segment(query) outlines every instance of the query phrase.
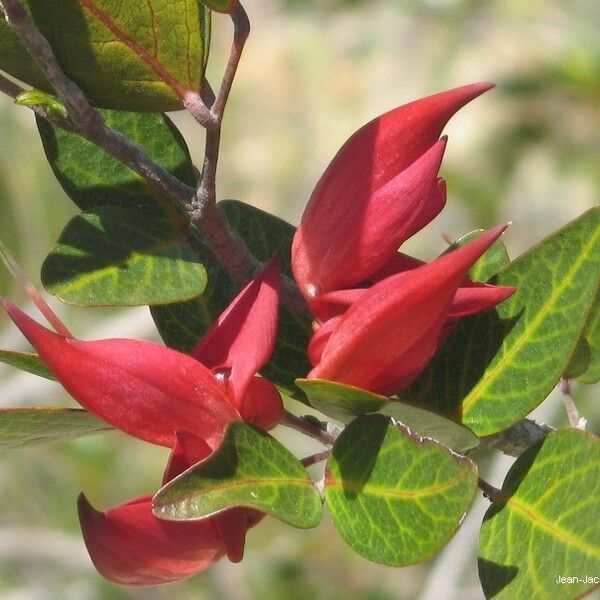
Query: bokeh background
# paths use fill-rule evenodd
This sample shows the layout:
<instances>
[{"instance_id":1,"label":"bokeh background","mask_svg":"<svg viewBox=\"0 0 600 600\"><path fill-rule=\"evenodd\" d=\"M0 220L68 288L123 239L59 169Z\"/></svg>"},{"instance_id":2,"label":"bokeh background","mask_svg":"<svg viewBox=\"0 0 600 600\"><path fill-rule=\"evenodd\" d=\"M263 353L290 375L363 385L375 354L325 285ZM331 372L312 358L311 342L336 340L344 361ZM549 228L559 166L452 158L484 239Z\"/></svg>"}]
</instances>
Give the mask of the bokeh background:
<instances>
[{"instance_id":1,"label":"bokeh background","mask_svg":"<svg viewBox=\"0 0 600 600\"><path fill-rule=\"evenodd\" d=\"M455 237L470 230L509 220L513 222L505 241L513 257L598 202L600 195L600 13L596 0L406 0L254 0L246 4L254 27L226 115L219 183L219 198L236 198L271 211L296 224L314 184L336 150L355 129L379 113L415 98L473 81L492 80L498 86L457 114L446 131L450 140L442 172L449 182L449 203L441 216L406 246L408 250L427 260L443 249L442 233ZM444 551L425 564L398 570L374 565L353 554L338 537L326 516L317 530L299 531L268 521L249 533L245 560L237 566L222 560L206 573L188 581L152 589L121 589L102 581L91 565L78 530L74 499L81 489L100 509L158 487L165 458L164 450L111 433L76 441L16 451L0 451L0 597L4 599L255 599L481 599L476 570L475 541L486 503L479 498L457 537ZM74 209L54 179L45 161L30 112L0 97L0 237L36 283L41 263ZM147 310L77 309L53 304L78 337L156 337ZM72 405L72 401L54 384L0 365L0 406ZM225 58L231 30L226 17L214 17L210 75L216 80ZM600 430L598 387L574 389L593 430ZM173 117L184 132L198 165L202 154L203 134L183 113ZM483 458L484 473L493 484L500 485L510 461L495 457ZM0 347L27 349L20 335L0 314ZM536 414L556 424L566 422L559 399L554 393ZM4 271L0 272L0 293L27 304L16 284ZM278 433L301 454L308 452L301 439L287 432Z\"/></svg>"}]
</instances>

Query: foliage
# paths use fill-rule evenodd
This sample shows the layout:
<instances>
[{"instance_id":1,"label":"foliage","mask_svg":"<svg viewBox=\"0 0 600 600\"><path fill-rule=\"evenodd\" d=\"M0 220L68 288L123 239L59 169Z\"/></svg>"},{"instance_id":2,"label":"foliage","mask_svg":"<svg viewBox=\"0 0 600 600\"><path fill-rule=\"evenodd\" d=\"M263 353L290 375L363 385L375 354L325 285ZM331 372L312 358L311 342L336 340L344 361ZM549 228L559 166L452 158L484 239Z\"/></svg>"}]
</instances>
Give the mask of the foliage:
<instances>
[{"instance_id":1,"label":"foliage","mask_svg":"<svg viewBox=\"0 0 600 600\"><path fill-rule=\"evenodd\" d=\"M562 381L597 382L600 280L600 207L591 209L511 262L500 238L507 226L466 234L427 264L397 249L443 210L447 190L438 173L446 144L440 132L455 112L490 87L486 83L465 86L416 101L376 118L349 137L314 189L299 228L240 201L216 201L215 178L223 112L248 29L245 11L237 1L150 3L122 11L109 1L65 3L51 9L37 1L2 3L7 21L0 20L0 68L35 89L26 90L6 79L2 89L34 112L47 159L60 185L81 212L68 222L41 268L41 280L48 293L78 306L147 306L167 347L137 340L77 341L43 302L7 254L4 258L51 323L51 333L5 300L5 310L39 354L1 350L0 361L58 382L87 410L52 407L0 411L0 447L16 447L87 436L113 427L171 451L160 491L99 512L82 496L79 503L81 527L95 566L109 580L124 585L151 585L176 580L204 570L225 554L235 563L243 557L246 532L269 514L299 529L317 527L325 504L342 539L361 556L384 565L402 566L424 561L446 544L461 524L480 485L491 501L480 535L479 572L486 597L551 596L557 574L591 576L569 588L564 597L578 597L598 586L600 504L597 499L598 439L572 416L572 427L555 431L520 455L500 491L479 478L477 447L517 425ZM204 78L210 40L210 10L227 13L235 28L231 59L216 96ZM202 172L195 169L184 138L163 111L186 107L206 131L207 143ZM300 460L267 432L280 423L318 439L326 450ZM318 410L326 421L294 415L282 406L292 396ZM327 459L321 479L309 476L306 467Z\"/></svg>"}]
</instances>

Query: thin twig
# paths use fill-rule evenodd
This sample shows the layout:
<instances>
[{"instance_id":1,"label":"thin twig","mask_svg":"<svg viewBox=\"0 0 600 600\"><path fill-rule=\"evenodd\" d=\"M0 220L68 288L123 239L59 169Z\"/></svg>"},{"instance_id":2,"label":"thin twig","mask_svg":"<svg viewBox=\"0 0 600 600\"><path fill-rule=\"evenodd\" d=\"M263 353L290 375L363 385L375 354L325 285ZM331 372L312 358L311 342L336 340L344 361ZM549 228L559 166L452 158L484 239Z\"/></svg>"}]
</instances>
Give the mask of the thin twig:
<instances>
[{"instance_id":1,"label":"thin twig","mask_svg":"<svg viewBox=\"0 0 600 600\"><path fill-rule=\"evenodd\" d=\"M532 445L542 440L555 429L551 426L543 423L539 424L532 420L528 419L524 420L512 426L507 429L481 439L480 444L474 451L478 451L487 448L495 448L510 456L518 457Z\"/></svg>"},{"instance_id":2,"label":"thin twig","mask_svg":"<svg viewBox=\"0 0 600 600\"><path fill-rule=\"evenodd\" d=\"M0 92L1 92L13 98L13 99L26 90L8 78L1 74L0 75Z\"/></svg>"},{"instance_id":3,"label":"thin twig","mask_svg":"<svg viewBox=\"0 0 600 600\"><path fill-rule=\"evenodd\" d=\"M558 384L558 388L562 395L570 425L575 428L585 430L587 422L587 419L581 416L576 406L573 398L571 394L571 380L567 378L561 378Z\"/></svg>"},{"instance_id":4,"label":"thin twig","mask_svg":"<svg viewBox=\"0 0 600 600\"><path fill-rule=\"evenodd\" d=\"M485 497L489 499L492 503L502 499L503 495L502 490L499 489L493 486L484 480L478 477L478 486L482 491Z\"/></svg>"},{"instance_id":5,"label":"thin twig","mask_svg":"<svg viewBox=\"0 0 600 600\"><path fill-rule=\"evenodd\" d=\"M284 416L281 422L282 425L292 428L318 440L325 445L333 446L337 440L334 436L303 418L295 415L286 410L284 412Z\"/></svg>"},{"instance_id":6,"label":"thin twig","mask_svg":"<svg viewBox=\"0 0 600 600\"><path fill-rule=\"evenodd\" d=\"M328 449L314 454L304 458L300 460L303 466L308 467L312 465L316 464L324 460L327 460L331 452L332 451Z\"/></svg>"}]
</instances>

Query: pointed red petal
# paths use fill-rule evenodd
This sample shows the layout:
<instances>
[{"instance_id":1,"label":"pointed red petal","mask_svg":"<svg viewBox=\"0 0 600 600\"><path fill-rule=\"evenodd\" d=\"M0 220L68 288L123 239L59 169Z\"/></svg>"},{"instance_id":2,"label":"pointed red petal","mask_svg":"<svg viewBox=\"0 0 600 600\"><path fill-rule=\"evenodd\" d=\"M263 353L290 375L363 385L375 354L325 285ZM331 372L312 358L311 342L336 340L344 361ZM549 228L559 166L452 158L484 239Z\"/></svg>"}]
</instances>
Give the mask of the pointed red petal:
<instances>
[{"instance_id":1,"label":"pointed red petal","mask_svg":"<svg viewBox=\"0 0 600 600\"><path fill-rule=\"evenodd\" d=\"M295 277L310 300L309 292L318 294L359 284L384 265L404 241L413 235L440 212L445 202L445 186L439 183L437 176L445 146L445 140L439 140L412 164L359 203L354 197L351 202L340 203L335 211L315 224L311 219L303 220L295 236L293 265Z\"/></svg>"},{"instance_id":2,"label":"pointed red petal","mask_svg":"<svg viewBox=\"0 0 600 600\"><path fill-rule=\"evenodd\" d=\"M467 282L463 281L457 291L455 295L449 310L448 316L455 318L477 313L487 310L509 298L515 292L517 288L504 286L498 286L474 282Z\"/></svg>"},{"instance_id":3,"label":"pointed red petal","mask_svg":"<svg viewBox=\"0 0 600 600\"><path fill-rule=\"evenodd\" d=\"M265 514L259 511L253 509L242 507L236 507L228 510L214 517L217 526L225 547L227 555L230 561L236 563L242 560L244 552L247 531L258 523L264 518Z\"/></svg>"},{"instance_id":4,"label":"pointed red petal","mask_svg":"<svg viewBox=\"0 0 600 600\"><path fill-rule=\"evenodd\" d=\"M223 368L229 370L228 378L232 387L236 408L241 406L246 388L255 374L268 360L272 352L276 338L279 296L279 261L274 257L261 274L243 289L192 350L191 355L209 368Z\"/></svg>"},{"instance_id":5,"label":"pointed red petal","mask_svg":"<svg viewBox=\"0 0 600 600\"><path fill-rule=\"evenodd\" d=\"M278 424L283 417L283 405L281 395L273 384L269 381L260 377L254 377L251 381L244 396L240 411L243 420L253 425L266 431L270 430Z\"/></svg>"},{"instance_id":6,"label":"pointed red petal","mask_svg":"<svg viewBox=\"0 0 600 600\"><path fill-rule=\"evenodd\" d=\"M239 415L227 399L210 371L191 357L160 345L144 341L123 339L82 341L55 334L38 324L10 302L4 301L5 309L64 387L82 406L117 428L137 438L158 444L172 447L176 440L175 432L179 430L190 431L202 438L214 449L220 444L226 425L233 420L239 419Z\"/></svg>"},{"instance_id":7,"label":"pointed red petal","mask_svg":"<svg viewBox=\"0 0 600 600\"><path fill-rule=\"evenodd\" d=\"M343 314L331 318L325 322L319 327L310 340L307 351L308 357L312 365L315 366L320 362L324 350L331 336L341 321Z\"/></svg>"},{"instance_id":8,"label":"pointed red petal","mask_svg":"<svg viewBox=\"0 0 600 600\"><path fill-rule=\"evenodd\" d=\"M339 151L323 174L313 193L304 213L301 225L295 236L292 249L294 273L303 294L309 297L321 291L313 287L327 283L316 277L313 271L318 269L323 247L341 219L352 206L363 206L369 197L423 155L437 140L443 128L452 115L468 102L490 88L490 84L483 83L465 86L418 100L391 111L375 119L356 132Z\"/></svg>"},{"instance_id":9,"label":"pointed red petal","mask_svg":"<svg viewBox=\"0 0 600 600\"><path fill-rule=\"evenodd\" d=\"M308 377L339 381L377 392L386 391L411 373L413 366L408 358L409 354L419 354L418 363L424 366L431 357L437 346L437 340L458 285L469 268L481 255L504 231L505 225L488 232L469 244L418 268L394 275L374 285L347 311L325 345L319 364L309 373ZM402 360L407 357L407 372L402 371Z\"/></svg>"},{"instance_id":10,"label":"pointed red petal","mask_svg":"<svg viewBox=\"0 0 600 600\"><path fill-rule=\"evenodd\" d=\"M96 511L82 493L78 500L79 517L84 538L90 556L97 570L108 580L123 585L145 586L161 584L191 576L207 568L225 553L221 536L213 519L197 522L173 522L157 519L152 513L150 496L140 498L110 509L104 513Z\"/></svg>"},{"instance_id":11,"label":"pointed red petal","mask_svg":"<svg viewBox=\"0 0 600 600\"><path fill-rule=\"evenodd\" d=\"M181 473L210 455L213 450L200 438L187 432L178 431L176 434L176 442L171 452L163 477L163 485Z\"/></svg>"}]
</instances>

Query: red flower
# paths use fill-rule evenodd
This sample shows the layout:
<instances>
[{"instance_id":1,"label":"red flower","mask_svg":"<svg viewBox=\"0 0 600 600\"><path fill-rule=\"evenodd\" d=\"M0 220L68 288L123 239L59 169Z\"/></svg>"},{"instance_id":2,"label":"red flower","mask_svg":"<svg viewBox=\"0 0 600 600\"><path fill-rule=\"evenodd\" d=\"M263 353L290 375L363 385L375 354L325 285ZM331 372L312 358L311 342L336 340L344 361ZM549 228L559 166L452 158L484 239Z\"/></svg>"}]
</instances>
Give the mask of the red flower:
<instances>
[{"instance_id":1,"label":"red flower","mask_svg":"<svg viewBox=\"0 0 600 600\"><path fill-rule=\"evenodd\" d=\"M356 286L385 265L401 244L433 219L444 207L446 194L444 183L437 175L445 146L445 140L438 140L442 129L453 114L468 102L490 88L490 84L482 83L461 87L416 101L393 110L373 120L350 137L331 162L314 190L294 238L292 250L294 275L302 293L309 301L323 293Z\"/></svg>"},{"instance_id":2,"label":"red flower","mask_svg":"<svg viewBox=\"0 0 600 600\"><path fill-rule=\"evenodd\" d=\"M221 444L225 429L231 421L242 419L266 429L272 427L281 419L283 409L280 395L271 383L254 375L270 358L276 336L278 303L278 264L273 260L262 274L246 286L189 355L150 342L124 339L83 341L51 332L34 321L8 301L4 302L5 309L64 387L82 406L117 428L137 438L173 448L165 474L165 482L207 456ZM197 573L226 553L234 560L241 559L246 531L263 516L249 509L232 509L212 518L196 523L168 523L153 517L150 496L130 501L102 513L96 512L82 495L79 502L80 518L85 540L94 564L107 579L127 585L150 585L174 580Z\"/></svg>"},{"instance_id":3,"label":"red flower","mask_svg":"<svg viewBox=\"0 0 600 600\"><path fill-rule=\"evenodd\" d=\"M312 339L309 356L315 365L307 377L342 382L386 395L398 392L408 386L424 368L435 353L447 330L447 326L455 318L487 308L503 300L514 292L513 288L461 284L469 268L503 232L507 226L499 226L463 247L442 256L431 263L405 270L382 279L367 289L347 290L337 295L339 314L326 321ZM342 306L345 295L350 307Z\"/></svg>"}]
</instances>

